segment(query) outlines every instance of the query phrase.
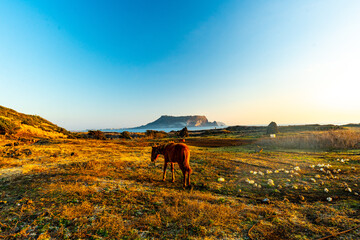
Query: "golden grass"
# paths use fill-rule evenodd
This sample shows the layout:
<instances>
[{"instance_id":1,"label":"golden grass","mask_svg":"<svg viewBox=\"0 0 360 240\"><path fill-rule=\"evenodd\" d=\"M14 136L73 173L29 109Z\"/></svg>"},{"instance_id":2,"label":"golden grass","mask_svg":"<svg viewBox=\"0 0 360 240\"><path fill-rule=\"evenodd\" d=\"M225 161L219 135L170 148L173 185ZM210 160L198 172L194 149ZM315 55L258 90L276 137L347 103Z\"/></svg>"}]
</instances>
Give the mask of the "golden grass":
<instances>
[{"instance_id":1,"label":"golden grass","mask_svg":"<svg viewBox=\"0 0 360 240\"><path fill-rule=\"evenodd\" d=\"M0 176L0 238L11 239L136 239L249 239L249 235L253 239L315 239L359 225L360 198L353 193L359 192L358 180L360 156L347 152L288 153L267 150L262 153L250 153L239 147L205 148L191 147L191 166L194 172L192 176L193 189L183 190L180 171L176 165L176 183L170 183L170 173L166 182L161 182L163 158L160 158L154 165L150 164L150 144L148 140L110 141L80 140L58 140L46 145L34 145L22 144L18 146L3 147L0 159L0 171L5 174ZM319 164L331 164L330 170L341 169L342 172L329 174L320 170ZM7 154L11 151L21 152L26 149L31 149L32 155L21 154L13 157ZM355 239L360 237L360 232L352 231L345 236ZM262 189L246 182L247 178L262 186ZM7 169L15 167L21 170L13 174ZM275 187L267 184L269 178L273 179ZM352 192L345 192L344 185L352 188ZM0 146L5 145L10 140L0 140ZM299 166L298 175L294 171L294 166ZM332 202L325 201L330 196L334 198ZM219 177L225 178L225 182L218 182ZM350 159L342 163L336 159ZM262 202L267 197L271 202ZM310 178L316 178L316 183L312 182ZM324 192L325 187L329 189L329 193Z\"/></svg>"},{"instance_id":2,"label":"golden grass","mask_svg":"<svg viewBox=\"0 0 360 240\"><path fill-rule=\"evenodd\" d=\"M22 124L20 128L17 132L15 136L17 137L26 138L31 138L35 137L42 138L48 138L52 139L63 138L67 138L67 136L62 133L51 131L51 129L47 130L49 131L42 130L44 129L39 128L24 124Z\"/></svg>"},{"instance_id":3,"label":"golden grass","mask_svg":"<svg viewBox=\"0 0 360 240\"><path fill-rule=\"evenodd\" d=\"M344 150L348 149L352 149L360 147L360 132L358 131L346 129L347 130L337 130L318 132L305 132L301 134L298 133L296 134L281 136L280 134L277 138L273 139L270 138L262 139L257 143L262 146L263 146L293 149L306 149L325 150L340 149Z\"/></svg>"}]
</instances>

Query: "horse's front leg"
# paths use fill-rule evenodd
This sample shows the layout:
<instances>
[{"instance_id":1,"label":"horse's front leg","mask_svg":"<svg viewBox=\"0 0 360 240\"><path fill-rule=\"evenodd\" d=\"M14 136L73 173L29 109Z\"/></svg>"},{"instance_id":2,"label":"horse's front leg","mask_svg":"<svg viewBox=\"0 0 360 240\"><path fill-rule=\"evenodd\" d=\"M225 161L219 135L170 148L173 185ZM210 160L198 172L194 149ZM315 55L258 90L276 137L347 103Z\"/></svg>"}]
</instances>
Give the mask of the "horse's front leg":
<instances>
[{"instance_id":1,"label":"horse's front leg","mask_svg":"<svg viewBox=\"0 0 360 240\"><path fill-rule=\"evenodd\" d=\"M164 166L163 177L163 181L165 181L166 177L166 170L167 166L167 162L165 159Z\"/></svg>"},{"instance_id":2,"label":"horse's front leg","mask_svg":"<svg viewBox=\"0 0 360 240\"><path fill-rule=\"evenodd\" d=\"M175 182L174 167L174 163L171 163L172 179L172 182Z\"/></svg>"}]
</instances>

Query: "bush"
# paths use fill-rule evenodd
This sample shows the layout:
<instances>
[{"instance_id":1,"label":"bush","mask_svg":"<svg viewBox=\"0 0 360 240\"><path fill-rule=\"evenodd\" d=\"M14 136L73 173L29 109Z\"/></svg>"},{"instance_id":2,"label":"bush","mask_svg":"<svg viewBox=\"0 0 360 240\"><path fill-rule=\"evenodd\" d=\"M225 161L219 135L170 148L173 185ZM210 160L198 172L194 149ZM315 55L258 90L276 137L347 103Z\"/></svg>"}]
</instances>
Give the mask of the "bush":
<instances>
[{"instance_id":1,"label":"bush","mask_svg":"<svg viewBox=\"0 0 360 240\"><path fill-rule=\"evenodd\" d=\"M148 138L164 138L168 136L168 134L164 131L163 131L147 130L145 134Z\"/></svg>"},{"instance_id":2,"label":"bush","mask_svg":"<svg viewBox=\"0 0 360 240\"><path fill-rule=\"evenodd\" d=\"M267 130L267 134L275 134L279 132L278 129L278 127L276 123L274 122L272 122L268 125Z\"/></svg>"},{"instance_id":3,"label":"bush","mask_svg":"<svg viewBox=\"0 0 360 240\"><path fill-rule=\"evenodd\" d=\"M179 132L178 136L179 134L179 137L185 138L183 137L189 137L189 135L187 127L185 127Z\"/></svg>"},{"instance_id":4,"label":"bush","mask_svg":"<svg viewBox=\"0 0 360 240\"><path fill-rule=\"evenodd\" d=\"M0 117L0 135L11 134L12 134L16 133L19 128L17 125L10 121Z\"/></svg>"},{"instance_id":5,"label":"bush","mask_svg":"<svg viewBox=\"0 0 360 240\"><path fill-rule=\"evenodd\" d=\"M102 132L98 130L90 130L88 133L89 138L91 138L101 140L106 140L106 137L103 132Z\"/></svg>"},{"instance_id":6,"label":"bush","mask_svg":"<svg viewBox=\"0 0 360 240\"><path fill-rule=\"evenodd\" d=\"M123 131L120 136L122 137L120 138L131 139L130 133L127 131Z\"/></svg>"}]
</instances>

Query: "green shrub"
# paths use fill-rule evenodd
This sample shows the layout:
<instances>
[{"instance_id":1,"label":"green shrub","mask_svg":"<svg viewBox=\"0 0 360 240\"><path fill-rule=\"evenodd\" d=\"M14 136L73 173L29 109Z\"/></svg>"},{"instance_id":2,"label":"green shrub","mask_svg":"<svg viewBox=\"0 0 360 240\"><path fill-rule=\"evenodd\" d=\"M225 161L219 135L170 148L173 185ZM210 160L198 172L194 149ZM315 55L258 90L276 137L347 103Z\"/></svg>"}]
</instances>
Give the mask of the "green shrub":
<instances>
[{"instance_id":1,"label":"green shrub","mask_svg":"<svg viewBox=\"0 0 360 240\"><path fill-rule=\"evenodd\" d=\"M275 134L279 132L277 124L274 122L272 122L268 125L267 130L267 134Z\"/></svg>"},{"instance_id":2,"label":"green shrub","mask_svg":"<svg viewBox=\"0 0 360 240\"><path fill-rule=\"evenodd\" d=\"M186 138L184 137L189 137L189 135L187 127L185 127L179 132L178 136L179 134L179 137Z\"/></svg>"}]
</instances>

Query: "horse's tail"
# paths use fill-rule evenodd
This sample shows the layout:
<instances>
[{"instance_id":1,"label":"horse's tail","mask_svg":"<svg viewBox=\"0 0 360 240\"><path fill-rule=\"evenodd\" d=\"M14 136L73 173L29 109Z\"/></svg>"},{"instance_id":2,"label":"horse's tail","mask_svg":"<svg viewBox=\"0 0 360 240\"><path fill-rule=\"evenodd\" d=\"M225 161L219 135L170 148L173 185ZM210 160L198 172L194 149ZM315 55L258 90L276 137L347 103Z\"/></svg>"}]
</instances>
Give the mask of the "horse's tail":
<instances>
[{"instance_id":1,"label":"horse's tail","mask_svg":"<svg viewBox=\"0 0 360 240\"><path fill-rule=\"evenodd\" d=\"M187 148L183 153L183 159L184 157L183 161L185 170L190 174L192 173L192 170L189 163L190 163L190 152Z\"/></svg>"}]
</instances>

